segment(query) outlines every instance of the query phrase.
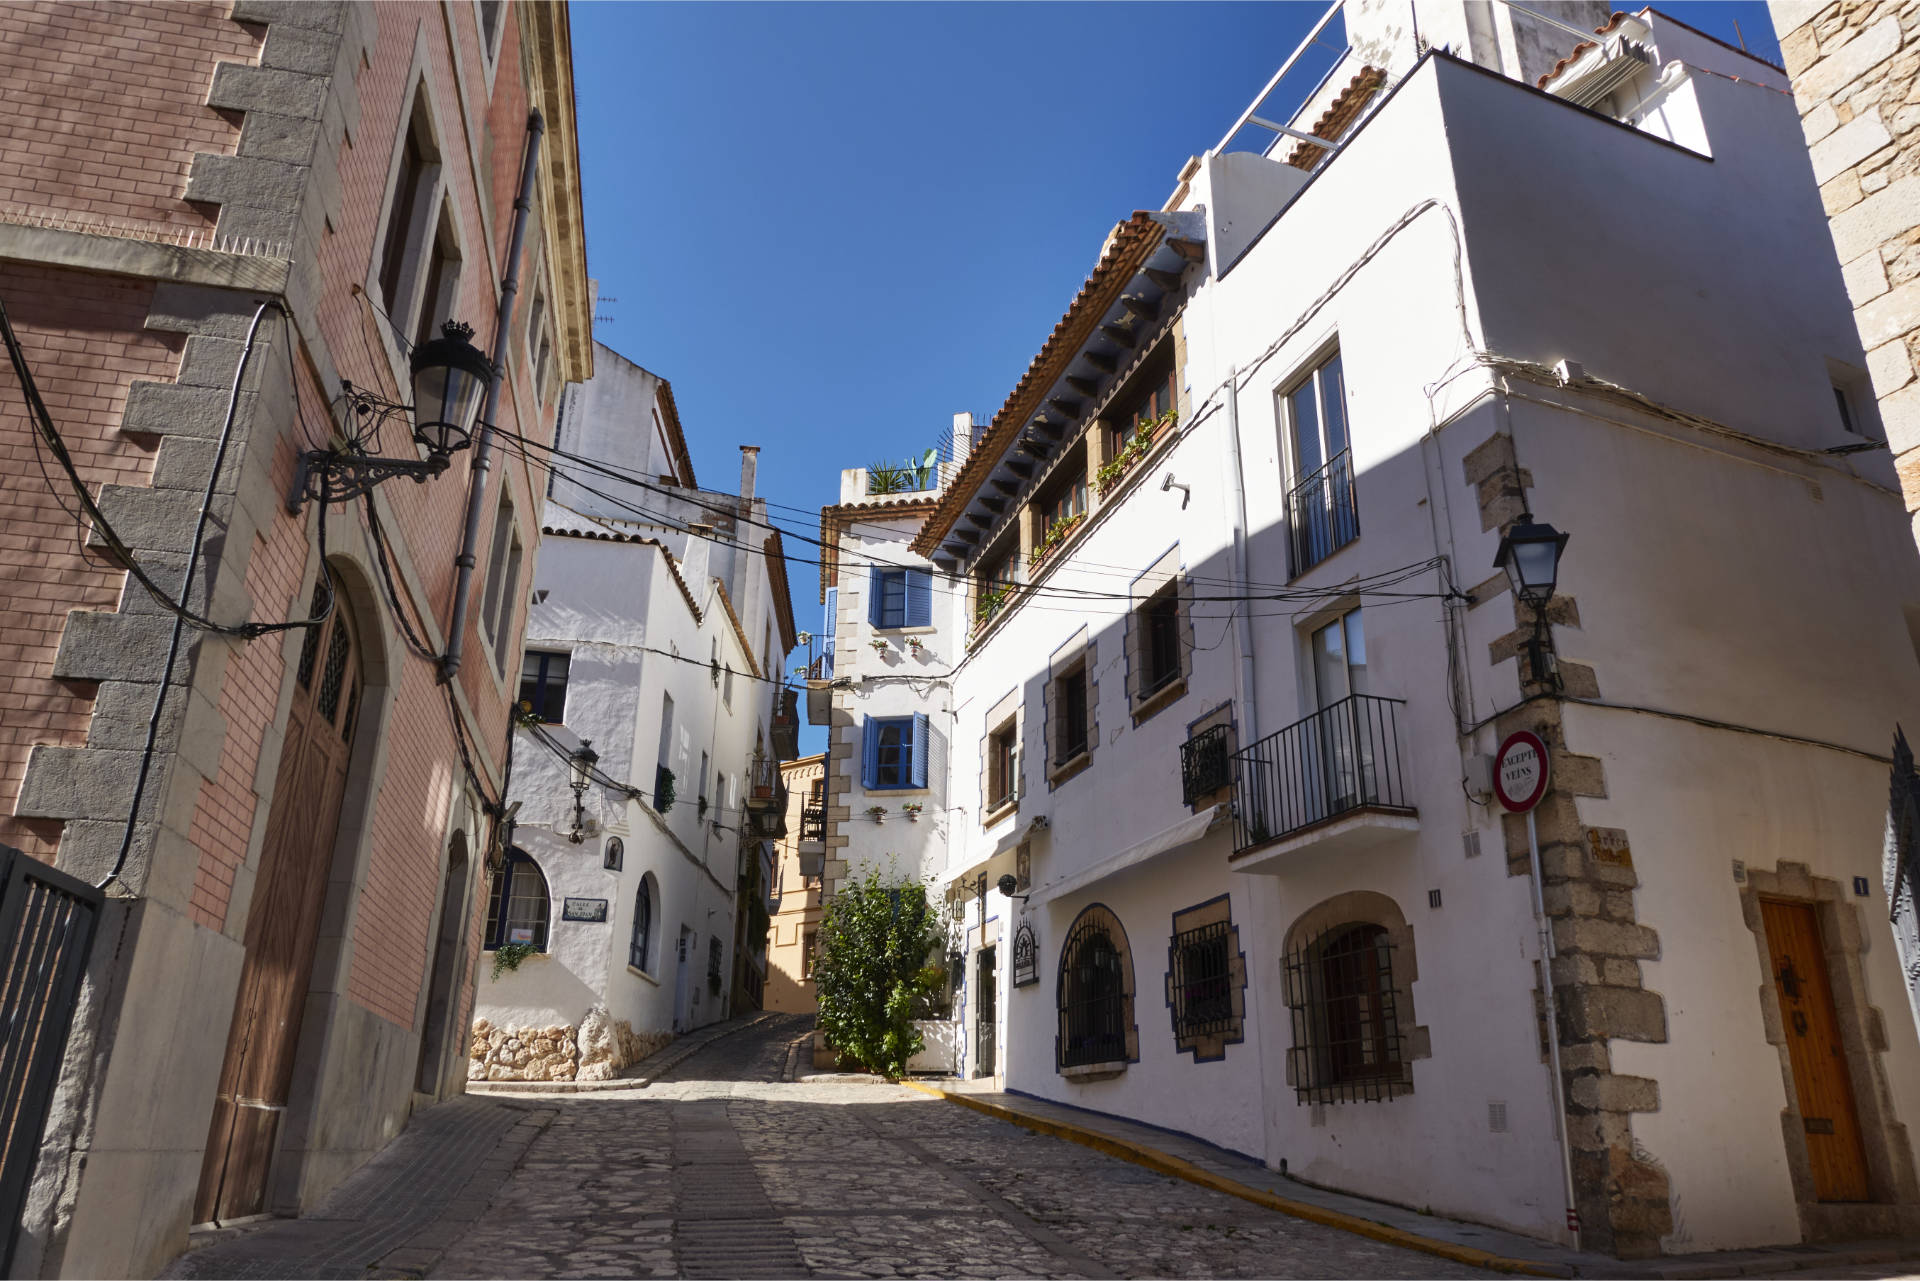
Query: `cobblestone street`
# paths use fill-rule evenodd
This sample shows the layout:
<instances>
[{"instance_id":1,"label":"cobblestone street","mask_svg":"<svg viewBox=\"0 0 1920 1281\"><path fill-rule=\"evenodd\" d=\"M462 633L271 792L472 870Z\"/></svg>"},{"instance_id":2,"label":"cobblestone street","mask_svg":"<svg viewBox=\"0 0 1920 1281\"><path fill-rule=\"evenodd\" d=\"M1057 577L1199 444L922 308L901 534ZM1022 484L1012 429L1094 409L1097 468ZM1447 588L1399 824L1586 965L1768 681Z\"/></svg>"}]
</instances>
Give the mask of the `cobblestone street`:
<instances>
[{"instance_id":1,"label":"cobblestone street","mask_svg":"<svg viewBox=\"0 0 1920 1281\"><path fill-rule=\"evenodd\" d=\"M264 1276L605 1277L646 1276L1050 1277L1219 1276L1460 1277L1487 1273L1279 1214L902 1088L847 1076L782 1083L790 1048L806 1024L778 1017L708 1044L644 1090L507 1099L475 1098L423 1115L415 1129L444 1112L442 1148L466 1134L454 1171L418 1152L368 1166L311 1218L239 1230L180 1259L169 1275L188 1277ZM474 1135L503 1135L520 1160L473 1157ZM458 1194L443 1186L451 1175L473 1177Z\"/></svg>"}]
</instances>

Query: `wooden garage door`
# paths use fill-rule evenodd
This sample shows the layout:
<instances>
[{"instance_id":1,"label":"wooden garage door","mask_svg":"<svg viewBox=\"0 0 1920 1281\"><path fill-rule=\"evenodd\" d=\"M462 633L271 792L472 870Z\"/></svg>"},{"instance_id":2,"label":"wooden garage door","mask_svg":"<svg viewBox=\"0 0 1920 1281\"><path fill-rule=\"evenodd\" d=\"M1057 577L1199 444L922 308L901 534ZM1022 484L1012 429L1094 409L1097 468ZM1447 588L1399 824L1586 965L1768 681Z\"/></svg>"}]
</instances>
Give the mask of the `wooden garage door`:
<instances>
[{"instance_id":1,"label":"wooden garage door","mask_svg":"<svg viewBox=\"0 0 1920 1281\"><path fill-rule=\"evenodd\" d=\"M1858 1117L1818 925L1812 905L1763 898L1761 902L1773 979L1779 999L1799 1110L1802 1118L1819 1201L1867 1201L1870 1194Z\"/></svg>"},{"instance_id":2,"label":"wooden garage door","mask_svg":"<svg viewBox=\"0 0 1920 1281\"><path fill-rule=\"evenodd\" d=\"M311 634L303 646L245 938L246 953L195 1207L196 1222L227 1221L265 1211L268 1173L288 1097L362 689L359 645L343 598L326 624Z\"/></svg>"}]
</instances>

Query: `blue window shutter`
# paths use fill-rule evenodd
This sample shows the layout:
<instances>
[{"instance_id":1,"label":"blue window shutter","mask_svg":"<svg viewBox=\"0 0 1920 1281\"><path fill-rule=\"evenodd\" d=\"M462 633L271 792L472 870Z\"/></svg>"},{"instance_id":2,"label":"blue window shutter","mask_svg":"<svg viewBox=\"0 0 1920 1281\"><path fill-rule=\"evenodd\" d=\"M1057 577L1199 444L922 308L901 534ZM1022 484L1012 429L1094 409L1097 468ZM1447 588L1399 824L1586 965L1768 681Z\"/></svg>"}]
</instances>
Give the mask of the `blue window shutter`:
<instances>
[{"instance_id":1,"label":"blue window shutter","mask_svg":"<svg viewBox=\"0 0 1920 1281\"><path fill-rule=\"evenodd\" d=\"M868 590L868 614L869 624L876 627L883 626L882 614L883 604L882 571L876 566L870 566Z\"/></svg>"},{"instance_id":2,"label":"blue window shutter","mask_svg":"<svg viewBox=\"0 0 1920 1281\"><path fill-rule=\"evenodd\" d=\"M911 769L912 787L924 789L927 785L929 750L929 719L925 713L917 713L913 715L912 732L912 754Z\"/></svg>"},{"instance_id":3,"label":"blue window shutter","mask_svg":"<svg viewBox=\"0 0 1920 1281\"><path fill-rule=\"evenodd\" d=\"M931 576L929 572L921 569L911 569L906 572L906 626L917 627L931 625Z\"/></svg>"},{"instance_id":4,"label":"blue window shutter","mask_svg":"<svg viewBox=\"0 0 1920 1281\"><path fill-rule=\"evenodd\" d=\"M864 732L862 778L863 786L870 789L876 786L877 776L878 722L870 718L865 721Z\"/></svg>"}]
</instances>

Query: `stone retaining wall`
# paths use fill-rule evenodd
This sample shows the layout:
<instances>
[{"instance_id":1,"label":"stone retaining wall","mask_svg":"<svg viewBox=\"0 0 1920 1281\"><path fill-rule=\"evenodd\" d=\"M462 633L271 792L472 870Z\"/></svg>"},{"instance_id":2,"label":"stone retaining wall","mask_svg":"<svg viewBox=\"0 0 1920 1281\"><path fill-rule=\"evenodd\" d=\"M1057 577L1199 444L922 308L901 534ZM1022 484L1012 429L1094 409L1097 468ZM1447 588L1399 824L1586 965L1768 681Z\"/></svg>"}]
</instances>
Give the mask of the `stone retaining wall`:
<instances>
[{"instance_id":1,"label":"stone retaining wall","mask_svg":"<svg viewBox=\"0 0 1920 1281\"><path fill-rule=\"evenodd\" d=\"M475 1021L470 1042L468 1079L492 1081L612 1080L621 1070L661 1050L675 1038L671 1031L635 1032L627 1020L612 1020L604 1008L595 1006L578 1025L518 1026L497 1025L484 1017Z\"/></svg>"}]
</instances>

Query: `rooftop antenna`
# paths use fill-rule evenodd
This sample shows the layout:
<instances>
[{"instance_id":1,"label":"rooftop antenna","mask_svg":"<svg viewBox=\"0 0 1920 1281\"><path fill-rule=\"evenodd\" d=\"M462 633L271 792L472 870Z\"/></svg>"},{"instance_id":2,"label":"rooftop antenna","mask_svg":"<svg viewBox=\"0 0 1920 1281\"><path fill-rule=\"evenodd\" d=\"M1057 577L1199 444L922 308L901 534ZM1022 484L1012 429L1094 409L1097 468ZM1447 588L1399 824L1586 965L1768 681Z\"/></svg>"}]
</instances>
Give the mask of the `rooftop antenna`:
<instances>
[{"instance_id":1,"label":"rooftop antenna","mask_svg":"<svg viewBox=\"0 0 1920 1281\"><path fill-rule=\"evenodd\" d=\"M1732 20L1736 38L1743 53L1748 52L1740 26L1736 18Z\"/></svg>"}]
</instances>

